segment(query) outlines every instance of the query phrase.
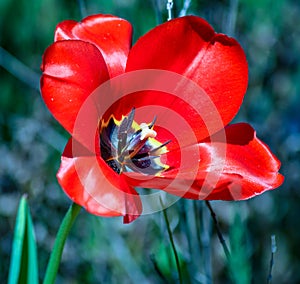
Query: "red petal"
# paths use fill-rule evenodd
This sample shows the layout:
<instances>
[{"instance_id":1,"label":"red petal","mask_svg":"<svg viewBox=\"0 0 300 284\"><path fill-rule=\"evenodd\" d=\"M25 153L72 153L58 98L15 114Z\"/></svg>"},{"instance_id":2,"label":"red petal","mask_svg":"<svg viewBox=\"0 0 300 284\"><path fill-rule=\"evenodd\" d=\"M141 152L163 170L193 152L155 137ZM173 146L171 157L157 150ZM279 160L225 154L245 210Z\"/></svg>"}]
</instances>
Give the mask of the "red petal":
<instances>
[{"instance_id":1,"label":"red petal","mask_svg":"<svg viewBox=\"0 0 300 284\"><path fill-rule=\"evenodd\" d=\"M111 77L124 73L126 63L129 50L131 45L132 31L132 27L130 23L123 19L108 15L93 15L82 20L82 22L77 23L77 22L68 20L63 22L58 25L55 34L55 40L57 41L65 39L78 39L92 43L100 49L107 64L109 72Z\"/></svg>"},{"instance_id":2,"label":"red petal","mask_svg":"<svg viewBox=\"0 0 300 284\"><path fill-rule=\"evenodd\" d=\"M93 90L109 78L108 72L103 57L97 48L93 45L89 43L75 40L57 42L51 45L44 53L42 67L43 74L41 80L41 90L43 98L50 111L59 122L71 133L73 132L74 124L79 111L83 103ZM91 117L98 116L95 114L91 114Z\"/></svg>"},{"instance_id":3,"label":"red petal","mask_svg":"<svg viewBox=\"0 0 300 284\"><path fill-rule=\"evenodd\" d=\"M242 200L250 198L277 187L281 185L283 181L283 176L278 173L280 167L280 163L265 144L257 138L254 130L250 125L243 123L228 126L225 130L226 138L223 142L222 135L216 134L216 136L211 138L212 143L208 142L204 142L181 149L189 157L191 164L195 164L197 157L195 153L200 152L200 161L198 169L190 167L186 162L180 170L182 160L178 162L179 150L173 152L168 154L168 162L173 168L163 173L161 177L153 177L143 181L137 176L130 174L130 183L135 186L137 185L150 188L157 188L168 191L169 193L187 198L196 199L219 200Z\"/></svg>"},{"instance_id":4,"label":"red petal","mask_svg":"<svg viewBox=\"0 0 300 284\"><path fill-rule=\"evenodd\" d=\"M57 175L58 181L67 195L76 203L84 207L89 212L96 215L107 217L120 216L124 216L124 222L129 223L136 219L141 213L141 201L135 190L126 183L122 176L118 175L110 168L106 164L101 158L97 158L92 155L89 155L89 151L73 140L70 140L62 156L61 165ZM79 156L73 157L74 150L78 154L85 154L88 156Z\"/></svg>"},{"instance_id":5,"label":"red petal","mask_svg":"<svg viewBox=\"0 0 300 284\"><path fill-rule=\"evenodd\" d=\"M207 94L210 101L209 103L213 102L222 118L223 124L219 126L219 130L230 122L237 112L241 104L247 87L248 79L248 68L244 52L237 41L222 34L216 34L210 25L202 19L194 16L188 16L175 19L156 27L138 40L129 53L126 72L131 71L145 69L161 69L175 72L184 76L192 80L200 86ZM208 133L205 128L205 124L192 107L196 105L204 111L211 109L208 104L207 98L200 95L197 101L189 100L190 106L186 106L179 100L174 102L174 97L160 94L153 93L152 95L136 98L138 105L138 99L143 100L143 105L152 104L158 101L162 104L180 113L185 113L191 123L198 132L199 139L206 137ZM185 98L189 98L188 90L186 89Z\"/></svg>"}]
</instances>

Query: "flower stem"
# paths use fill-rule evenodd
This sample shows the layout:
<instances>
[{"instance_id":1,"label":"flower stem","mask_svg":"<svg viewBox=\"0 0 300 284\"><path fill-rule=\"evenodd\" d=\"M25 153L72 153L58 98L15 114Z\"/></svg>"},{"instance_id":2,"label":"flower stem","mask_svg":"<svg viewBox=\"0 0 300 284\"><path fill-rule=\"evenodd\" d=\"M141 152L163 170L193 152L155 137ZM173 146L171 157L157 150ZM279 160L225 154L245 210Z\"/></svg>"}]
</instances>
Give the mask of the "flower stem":
<instances>
[{"instance_id":1,"label":"flower stem","mask_svg":"<svg viewBox=\"0 0 300 284\"><path fill-rule=\"evenodd\" d=\"M177 269L178 272L179 282L181 284L183 283L182 275L181 272L179 259L177 251L175 245L172 233L170 226L170 225L166 211L166 209L163 210L163 214L167 227L167 229L170 241L174 255ZM162 201L161 202L162 204Z\"/></svg>"},{"instance_id":2,"label":"flower stem","mask_svg":"<svg viewBox=\"0 0 300 284\"><path fill-rule=\"evenodd\" d=\"M81 208L80 206L74 203L73 202L66 214L61 224L58 232L56 238L47 268L43 284L53 284L55 281L60 262L66 240L72 226Z\"/></svg>"},{"instance_id":3,"label":"flower stem","mask_svg":"<svg viewBox=\"0 0 300 284\"><path fill-rule=\"evenodd\" d=\"M224 238L221 232L218 221L216 215L211 206L210 202L207 199L205 202L211 214L212 218L213 219L217 234L220 242L223 248L225 254L228 261L230 260L230 253Z\"/></svg>"}]
</instances>

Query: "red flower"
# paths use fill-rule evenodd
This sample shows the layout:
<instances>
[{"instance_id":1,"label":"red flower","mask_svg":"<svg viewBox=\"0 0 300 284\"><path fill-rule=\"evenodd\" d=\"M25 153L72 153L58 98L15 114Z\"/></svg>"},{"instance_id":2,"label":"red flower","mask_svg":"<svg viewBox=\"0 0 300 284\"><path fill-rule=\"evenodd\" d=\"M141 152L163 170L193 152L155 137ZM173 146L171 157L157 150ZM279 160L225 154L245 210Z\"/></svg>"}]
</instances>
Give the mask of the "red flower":
<instances>
[{"instance_id":1,"label":"red flower","mask_svg":"<svg viewBox=\"0 0 300 284\"><path fill-rule=\"evenodd\" d=\"M57 176L59 183L70 198L91 213L102 216L124 216L124 222L131 222L143 212L141 200L134 187L139 187L159 189L184 198L201 199L243 200L275 188L283 183L283 178L278 172L280 164L265 144L258 139L252 127L244 123L229 125L241 105L248 84L248 68L244 53L237 41L222 34L216 34L210 25L201 18L190 16L175 19L156 27L138 40L131 49L132 26L123 19L106 15L96 15L85 18L82 22L65 21L56 26L55 41L45 52L42 65L41 91L45 102L52 114L72 136L65 149ZM93 97L92 93L104 82L117 80L138 75L137 85L144 84L156 71L165 70L152 80L153 84L165 88L176 82L170 92L155 88L138 89L129 95L120 96L116 101L113 93L103 92ZM200 95L192 88L180 88L186 77L204 91ZM77 121L85 104L89 107L88 101L94 101L84 114L86 121ZM106 109L99 111L109 97L113 103ZM173 95L173 91L180 90L182 95ZM94 142L87 138L90 134Z\"/></svg>"}]
</instances>

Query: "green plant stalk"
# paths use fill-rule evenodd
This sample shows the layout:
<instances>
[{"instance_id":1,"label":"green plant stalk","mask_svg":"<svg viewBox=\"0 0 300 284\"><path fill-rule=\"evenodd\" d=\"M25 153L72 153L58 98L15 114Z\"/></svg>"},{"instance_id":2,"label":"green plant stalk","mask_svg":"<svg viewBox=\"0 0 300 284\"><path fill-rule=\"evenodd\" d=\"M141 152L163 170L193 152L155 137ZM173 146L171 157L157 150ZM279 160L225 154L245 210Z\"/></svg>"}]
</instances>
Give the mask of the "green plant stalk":
<instances>
[{"instance_id":1,"label":"green plant stalk","mask_svg":"<svg viewBox=\"0 0 300 284\"><path fill-rule=\"evenodd\" d=\"M74 203L73 202L66 214L61 224L58 232L56 238L47 268L43 284L53 284L55 281L60 262L66 240L72 226L76 218L80 211L81 207L78 205Z\"/></svg>"}]
</instances>

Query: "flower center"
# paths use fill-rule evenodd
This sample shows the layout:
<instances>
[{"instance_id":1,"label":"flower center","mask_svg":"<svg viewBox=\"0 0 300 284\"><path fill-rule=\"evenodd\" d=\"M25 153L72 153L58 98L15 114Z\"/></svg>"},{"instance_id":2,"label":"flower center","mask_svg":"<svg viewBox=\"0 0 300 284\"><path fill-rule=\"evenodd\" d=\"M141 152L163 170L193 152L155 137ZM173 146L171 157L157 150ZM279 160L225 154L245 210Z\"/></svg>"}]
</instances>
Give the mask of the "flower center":
<instances>
[{"instance_id":1,"label":"flower center","mask_svg":"<svg viewBox=\"0 0 300 284\"><path fill-rule=\"evenodd\" d=\"M119 122L112 115L107 122L102 121L100 132L100 144L101 156L112 169L119 174L123 172L139 172L144 174L153 175L157 174L167 169L169 167L161 163L160 159L160 155L166 153L167 149L166 145L171 141L161 143L155 139L157 133L153 129L156 118L149 124L141 123L139 126L134 120L135 109L133 108L128 116L124 116Z\"/></svg>"}]
</instances>

